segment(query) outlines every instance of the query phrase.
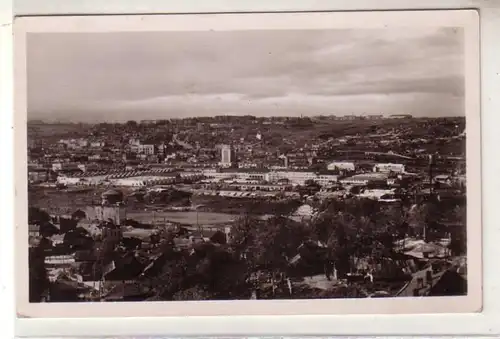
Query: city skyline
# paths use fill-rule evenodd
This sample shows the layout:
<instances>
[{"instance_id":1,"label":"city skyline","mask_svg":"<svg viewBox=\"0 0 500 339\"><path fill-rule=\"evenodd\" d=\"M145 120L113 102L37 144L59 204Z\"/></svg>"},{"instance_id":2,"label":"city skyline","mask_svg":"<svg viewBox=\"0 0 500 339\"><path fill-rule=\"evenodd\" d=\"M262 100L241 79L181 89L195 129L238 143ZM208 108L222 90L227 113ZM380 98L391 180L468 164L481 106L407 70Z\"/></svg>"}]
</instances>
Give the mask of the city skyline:
<instances>
[{"instance_id":1,"label":"city skyline","mask_svg":"<svg viewBox=\"0 0 500 339\"><path fill-rule=\"evenodd\" d=\"M464 76L463 35L460 29L448 28L412 29L273 31L106 33L92 34L72 33L28 34L28 119L35 120L69 122L89 122L166 119L184 117L204 117L217 115L290 116L410 114L415 117L464 116Z\"/></svg>"}]
</instances>

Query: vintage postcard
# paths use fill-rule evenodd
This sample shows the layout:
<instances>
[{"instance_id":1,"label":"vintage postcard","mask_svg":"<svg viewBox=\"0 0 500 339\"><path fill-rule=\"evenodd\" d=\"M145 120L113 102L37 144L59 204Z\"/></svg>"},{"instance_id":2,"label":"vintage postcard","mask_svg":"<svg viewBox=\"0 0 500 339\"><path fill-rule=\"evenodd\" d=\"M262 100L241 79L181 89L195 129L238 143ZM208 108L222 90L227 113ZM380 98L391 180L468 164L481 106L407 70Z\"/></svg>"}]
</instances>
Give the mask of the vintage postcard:
<instances>
[{"instance_id":1,"label":"vintage postcard","mask_svg":"<svg viewBox=\"0 0 500 339\"><path fill-rule=\"evenodd\" d=\"M479 16L475 10L448 11L172 15L140 16L25 17L15 21L16 247L18 317L54 317L342 314L373 314L479 312L482 306L479 44Z\"/></svg>"}]
</instances>

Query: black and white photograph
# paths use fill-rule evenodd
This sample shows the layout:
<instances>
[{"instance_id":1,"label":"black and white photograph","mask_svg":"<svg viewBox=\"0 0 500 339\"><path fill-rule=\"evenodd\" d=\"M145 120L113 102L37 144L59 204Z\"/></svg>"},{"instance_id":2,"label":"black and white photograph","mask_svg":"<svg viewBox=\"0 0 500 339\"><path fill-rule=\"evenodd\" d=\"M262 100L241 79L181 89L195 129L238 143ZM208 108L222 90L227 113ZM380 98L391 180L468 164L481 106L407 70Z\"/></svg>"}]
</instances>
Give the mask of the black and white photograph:
<instances>
[{"instance_id":1,"label":"black and white photograph","mask_svg":"<svg viewBox=\"0 0 500 339\"><path fill-rule=\"evenodd\" d=\"M101 30L103 23L69 25L70 18L53 18L47 29L26 29L23 35L23 79L18 82L25 92L18 107L23 107L17 152L22 162L16 174L26 201L18 208L23 256L23 299L29 304L97 304L102 308L117 302L169 306L168 302L205 301L247 301L245 308L262 301L329 300L333 309L338 301L355 301L358 308L367 300L376 314L379 301L385 310L401 299L410 310L412 300L454 304L451 300L480 307L480 214L479 116L477 70L478 54L468 30L475 20L445 20L424 24L409 14L387 24L372 24L353 14L339 23L320 14L298 20L307 27L276 15L259 22L257 13L253 17L221 16L210 21L165 17L154 22L183 22L182 28L154 28Z\"/></svg>"}]
</instances>

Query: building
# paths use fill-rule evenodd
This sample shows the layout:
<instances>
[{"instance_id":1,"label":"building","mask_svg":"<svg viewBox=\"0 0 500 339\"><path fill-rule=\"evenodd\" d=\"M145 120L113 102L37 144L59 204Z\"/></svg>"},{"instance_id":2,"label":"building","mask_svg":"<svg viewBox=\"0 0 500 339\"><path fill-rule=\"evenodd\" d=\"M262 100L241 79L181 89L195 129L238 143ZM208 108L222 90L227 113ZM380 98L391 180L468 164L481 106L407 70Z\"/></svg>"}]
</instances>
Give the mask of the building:
<instances>
[{"instance_id":1,"label":"building","mask_svg":"<svg viewBox=\"0 0 500 339\"><path fill-rule=\"evenodd\" d=\"M356 168L354 163L352 162L338 162L334 161L336 162L332 162L326 166L329 171L339 170L350 171L355 171Z\"/></svg>"},{"instance_id":2,"label":"building","mask_svg":"<svg viewBox=\"0 0 500 339\"><path fill-rule=\"evenodd\" d=\"M402 164L383 163L385 164L375 164L373 168L373 172L379 172L386 173L391 172L400 173L404 173L405 171L405 166Z\"/></svg>"},{"instance_id":3,"label":"building","mask_svg":"<svg viewBox=\"0 0 500 339\"><path fill-rule=\"evenodd\" d=\"M259 167L260 166L256 163L252 162L241 162L239 163L238 164L238 168L241 169L254 169Z\"/></svg>"},{"instance_id":4,"label":"building","mask_svg":"<svg viewBox=\"0 0 500 339\"><path fill-rule=\"evenodd\" d=\"M57 182L58 184L67 185L83 185L85 182L84 178L75 177L59 176L57 178Z\"/></svg>"},{"instance_id":5,"label":"building","mask_svg":"<svg viewBox=\"0 0 500 339\"><path fill-rule=\"evenodd\" d=\"M280 155L279 158L283 160L283 166L284 168L288 168L289 166L289 160L288 156L284 155Z\"/></svg>"},{"instance_id":6,"label":"building","mask_svg":"<svg viewBox=\"0 0 500 339\"><path fill-rule=\"evenodd\" d=\"M34 237L39 237L40 235L40 226L35 224L30 224L28 230L29 228L29 236Z\"/></svg>"},{"instance_id":7,"label":"building","mask_svg":"<svg viewBox=\"0 0 500 339\"><path fill-rule=\"evenodd\" d=\"M88 146L88 141L85 139L63 139L58 142L59 145L62 145L68 149L80 149Z\"/></svg>"},{"instance_id":8,"label":"building","mask_svg":"<svg viewBox=\"0 0 500 339\"><path fill-rule=\"evenodd\" d=\"M94 205L87 207L85 213L88 220L97 221L112 221L116 225L121 225L121 222L126 219L126 212L124 207L120 206L108 206Z\"/></svg>"},{"instance_id":9,"label":"building","mask_svg":"<svg viewBox=\"0 0 500 339\"><path fill-rule=\"evenodd\" d=\"M130 140L129 138L129 145L139 146L141 144L140 140L135 138L131 138Z\"/></svg>"},{"instance_id":10,"label":"building","mask_svg":"<svg viewBox=\"0 0 500 339\"><path fill-rule=\"evenodd\" d=\"M230 145L222 145L221 148L221 157L220 166L225 167L232 167L232 166L235 162L235 153L233 149Z\"/></svg>"},{"instance_id":11,"label":"building","mask_svg":"<svg viewBox=\"0 0 500 339\"><path fill-rule=\"evenodd\" d=\"M65 265L74 264L75 260L74 255L69 254L67 255L54 255L45 257L45 261L44 262L46 266L54 266Z\"/></svg>"},{"instance_id":12,"label":"building","mask_svg":"<svg viewBox=\"0 0 500 339\"><path fill-rule=\"evenodd\" d=\"M345 178L340 180L340 183L346 185L356 185L365 186L371 183L382 183L386 184L388 178L386 174L382 173L370 173L366 174L360 174Z\"/></svg>"},{"instance_id":13,"label":"building","mask_svg":"<svg viewBox=\"0 0 500 339\"><path fill-rule=\"evenodd\" d=\"M55 162L53 163L52 164L52 170L55 171L78 171L80 170L77 163L71 163L59 162Z\"/></svg>"},{"instance_id":14,"label":"building","mask_svg":"<svg viewBox=\"0 0 500 339\"><path fill-rule=\"evenodd\" d=\"M338 182L338 176L336 175L328 175L320 174L314 179L313 179L315 182L322 186L325 186L334 183Z\"/></svg>"},{"instance_id":15,"label":"building","mask_svg":"<svg viewBox=\"0 0 500 339\"><path fill-rule=\"evenodd\" d=\"M175 177L171 176L137 176L135 177L111 179L110 180L113 185L117 186L126 187L142 187L154 185L171 184L175 182Z\"/></svg>"},{"instance_id":16,"label":"building","mask_svg":"<svg viewBox=\"0 0 500 339\"><path fill-rule=\"evenodd\" d=\"M115 244L119 242L122 238L123 234L121 228L119 227L106 227L106 226L102 228L102 236L103 240L108 241Z\"/></svg>"},{"instance_id":17,"label":"building","mask_svg":"<svg viewBox=\"0 0 500 339\"><path fill-rule=\"evenodd\" d=\"M101 204L104 205L115 205L123 202L123 198L124 196L122 192L120 191L111 189L101 194Z\"/></svg>"},{"instance_id":18,"label":"building","mask_svg":"<svg viewBox=\"0 0 500 339\"><path fill-rule=\"evenodd\" d=\"M88 163L90 164L78 164L77 167L79 169L83 172L87 172L100 170L98 165L93 163Z\"/></svg>"},{"instance_id":19,"label":"building","mask_svg":"<svg viewBox=\"0 0 500 339\"><path fill-rule=\"evenodd\" d=\"M48 181L50 178L49 170L48 169L40 168L29 168L28 171L28 176L29 182L37 183L40 182Z\"/></svg>"},{"instance_id":20,"label":"building","mask_svg":"<svg viewBox=\"0 0 500 339\"><path fill-rule=\"evenodd\" d=\"M142 144L138 146L138 153L148 155L154 155L155 153L155 149L156 149L155 145L150 144L142 145Z\"/></svg>"},{"instance_id":21,"label":"building","mask_svg":"<svg viewBox=\"0 0 500 339\"><path fill-rule=\"evenodd\" d=\"M286 179L289 183L297 185L304 185L307 181L311 180L316 182L321 185L325 185L331 182L337 182L339 176L333 175L319 175L314 172L300 171L275 171L268 173L267 181L272 182L277 182Z\"/></svg>"},{"instance_id":22,"label":"building","mask_svg":"<svg viewBox=\"0 0 500 339\"><path fill-rule=\"evenodd\" d=\"M103 141L94 141L90 143L90 148L101 148L106 146L105 142Z\"/></svg>"},{"instance_id":23,"label":"building","mask_svg":"<svg viewBox=\"0 0 500 339\"><path fill-rule=\"evenodd\" d=\"M398 297L410 297L433 296L465 295L467 292L467 279L458 273L458 269L456 267L452 267L445 269L435 269L432 265L422 270L415 273L414 272L412 280L405 285L397 294Z\"/></svg>"},{"instance_id":24,"label":"building","mask_svg":"<svg viewBox=\"0 0 500 339\"><path fill-rule=\"evenodd\" d=\"M236 182L240 181L244 182L251 181L269 181L268 173L264 172L237 172L239 171L231 172L222 172L212 169L207 169L202 172L204 177L208 179L211 179L215 181L226 180L231 180Z\"/></svg>"},{"instance_id":25,"label":"building","mask_svg":"<svg viewBox=\"0 0 500 339\"><path fill-rule=\"evenodd\" d=\"M389 118L394 119L411 119L412 117L412 115L408 114L394 114L389 116L391 117Z\"/></svg>"}]
</instances>

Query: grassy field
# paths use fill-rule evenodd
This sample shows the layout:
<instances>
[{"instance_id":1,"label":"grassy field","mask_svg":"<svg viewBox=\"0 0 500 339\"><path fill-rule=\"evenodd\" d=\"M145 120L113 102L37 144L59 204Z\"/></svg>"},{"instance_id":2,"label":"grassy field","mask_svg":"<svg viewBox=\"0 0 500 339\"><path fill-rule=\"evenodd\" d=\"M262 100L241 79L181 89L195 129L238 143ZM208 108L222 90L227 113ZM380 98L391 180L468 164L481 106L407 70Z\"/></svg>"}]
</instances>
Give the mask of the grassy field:
<instances>
[{"instance_id":1,"label":"grassy field","mask_svg":"<svg viewBox=\"0 0 500 339\"><path fill-rule=\"evenodd\" d=\"M147 212L137 212L127 213L127 218L135 220L144 223L151 223L155 220L158 222L163 220L177 223L194 225L198 224L209 225L228 223L238 217L238 215L234 215L222 213L200 212L189 211L185 212L155 212L149 211Z\"/></svg>"}]
</instances>

